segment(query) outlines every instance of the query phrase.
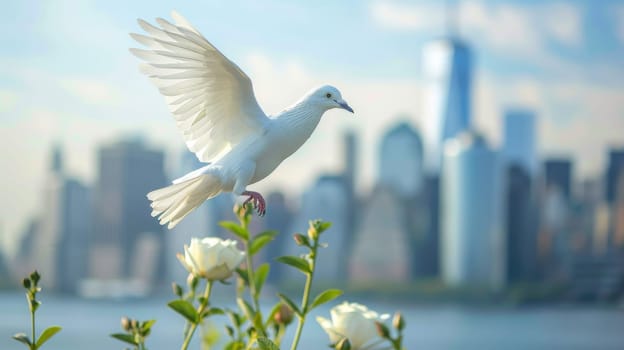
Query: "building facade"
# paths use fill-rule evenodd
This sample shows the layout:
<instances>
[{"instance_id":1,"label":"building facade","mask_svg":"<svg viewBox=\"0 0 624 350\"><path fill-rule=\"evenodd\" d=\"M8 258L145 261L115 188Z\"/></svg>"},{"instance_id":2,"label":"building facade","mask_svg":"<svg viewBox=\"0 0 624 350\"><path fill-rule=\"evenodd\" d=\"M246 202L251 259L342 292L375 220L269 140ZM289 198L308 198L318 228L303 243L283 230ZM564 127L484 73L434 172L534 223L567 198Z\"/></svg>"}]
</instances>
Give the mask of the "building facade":
<instances>
[{"instance_id":1,"label":"building facade","mask_svg":"<svg viewBox=\"0 0 624 350\"><path fill-rule=\"evenodd\" d=\"M461 134L448 142L445 148L441 188L441 256L442 278L448 286L474 286L498 290L504 286L506 278L506 240L502 226L504 214L502 210L502 186L499 154L488 146L484 138L471 130Z\"/></svg>"},{"instance_id":2,"label":"building facade","mask_svg":"<svg viewBox=\"0 0 624 350\"><path fill-rule=\"evenodd\" d=\"M166 278L165 247L166 243L162 228L156 219L150 215L151 208L145 194L167 184L164 172L164 155L162 151L148 149L140 139L128 139L103 146L98 150L98 164L97 179L94 197L95 220L92 241L90 268L90 278L102 280L129 279L135 278L148 279L147 284ZM138 264L150 266L150 271L140 270ZM137 257L141 255L146 260L138 261Z\"/></svg>"},{"instance_id":3,"label":"building facade","mask_svg":"<svg viewBox=\"0 0 624 350\"><path fill-rule=\"evenodd\" d=\"M450 38L437 40L430 43L423 49L423 76L425 84L425 101L423 115L425 123L426 169L428 173L437 174L440 170L443 149L445 141L455 136L460 132L467 129L470 125L472 72L472 54L470 48L463 42L457 39Z\"/></svg>"}]
</instances>

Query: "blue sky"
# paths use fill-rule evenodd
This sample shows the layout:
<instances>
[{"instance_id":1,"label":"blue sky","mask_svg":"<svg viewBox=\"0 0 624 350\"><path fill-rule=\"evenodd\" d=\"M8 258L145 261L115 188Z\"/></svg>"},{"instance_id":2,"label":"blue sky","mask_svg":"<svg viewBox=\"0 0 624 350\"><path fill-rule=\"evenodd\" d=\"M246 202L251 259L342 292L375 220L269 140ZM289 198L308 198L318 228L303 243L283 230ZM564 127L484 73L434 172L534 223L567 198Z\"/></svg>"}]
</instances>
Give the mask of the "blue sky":
<instances>
[{"instance_id":1,"label":"blue sky","mask_svg":"<svg viewBox=\"0 0 624 350\"><path fill-rule=\"evenodd\" d=\"M383 131L405 117L418 126L423 105L420 65L422 47L427 41L445 34L443 1L316 1L312 2L258 1L97 1L62 0L56 1L13 1L5 3L0 18L0 67L1 169L0 193L6 199L0 206L3 239L11 242L28 217L43 209L39 201L50 145L60 141L66 152L68 172L92 184L95 155L97 145L125 134L144 133L150 145L166 148L169 154L177 155L184 147L161 97L147 79L138 73L136 60L126 49L135 45L126 33L139 30L136 18L168 17L173 8L182 13L212 42L251 76L260 105L268 112L277 112L316 85L328 82L338 87L357 113L355 117L332 110L322 122L317 133L303 149L281 166L273 177L258 185L257 189L286 188L298 194L322 171L335 171L341 168L341 158L322 156L336 153L342 132L350 127L358 131L362 145L360 187L365 190L375 181L375 148ZM578 176L591 176L601 173L607 146L624 144L624 3L616 1L464 1L456 4L458 33L473 47L476 59L473 122L496 146L500 141L500 118L506 107L519 105L534 109L538 116L539 149L543 155L560 154L575 156Z\"/></svg>"}]
</instances>

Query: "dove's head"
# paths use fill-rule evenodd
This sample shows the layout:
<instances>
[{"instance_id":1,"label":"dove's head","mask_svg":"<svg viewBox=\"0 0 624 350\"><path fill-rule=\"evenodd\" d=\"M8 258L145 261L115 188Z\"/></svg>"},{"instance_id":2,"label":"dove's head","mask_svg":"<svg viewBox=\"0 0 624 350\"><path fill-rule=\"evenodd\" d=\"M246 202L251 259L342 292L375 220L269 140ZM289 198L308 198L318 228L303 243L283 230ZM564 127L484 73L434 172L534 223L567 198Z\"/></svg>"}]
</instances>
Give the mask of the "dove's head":
<instances>
[{"instance_id":1,"label":"dove's head","mask_svg":"<svg viewBox=\"0 0 624 350\"><path fill-rule=\"evenodd\" d=\"M336 108L344 109L354 114L353 110L342 97L340 91L336 88L329 85L325 85L318 88L308 95L307 98L309 101L319 106L325 110Z\"/></svg>"}]
</instances>

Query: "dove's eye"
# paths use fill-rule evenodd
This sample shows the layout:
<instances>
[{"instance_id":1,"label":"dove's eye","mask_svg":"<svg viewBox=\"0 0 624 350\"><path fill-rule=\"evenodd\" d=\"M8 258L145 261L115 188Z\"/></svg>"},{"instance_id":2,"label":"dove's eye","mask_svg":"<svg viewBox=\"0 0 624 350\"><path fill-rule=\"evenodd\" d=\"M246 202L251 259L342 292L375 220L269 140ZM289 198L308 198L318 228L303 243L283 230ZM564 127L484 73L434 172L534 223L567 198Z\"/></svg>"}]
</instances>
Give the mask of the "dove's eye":
<instances>
[{"instance_id":1,"label":"dove's eye","mask_svg":"<svg viewBox=\"0 0 624 350\"><path fill-rule=\"evenodd\" d=\"M327 98L331 98L332 97L331 93L327 93L326 96Z\"/></svg>"}]
</instances>

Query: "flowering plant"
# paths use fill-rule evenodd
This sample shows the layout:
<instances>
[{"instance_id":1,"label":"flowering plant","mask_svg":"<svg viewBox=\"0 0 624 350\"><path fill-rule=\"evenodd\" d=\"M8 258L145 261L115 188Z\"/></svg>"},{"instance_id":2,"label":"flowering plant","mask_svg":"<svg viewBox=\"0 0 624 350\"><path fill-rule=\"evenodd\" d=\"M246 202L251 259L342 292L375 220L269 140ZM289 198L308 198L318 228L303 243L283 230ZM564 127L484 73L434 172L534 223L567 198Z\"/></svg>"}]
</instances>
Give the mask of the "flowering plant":
<instances>
[{"instance_id":1,"label":"flowering plant","mask_svg":"<svg viewBox=\"0 0 624 350\"><path fill-rule=\"evenodd\" d=\"M184 254L178 254L178 258L189 273L186 287L173 283L172 288L176 298L166 305L186 320L181 349L186 350L199 325L208 330L209 318L216 315L227 315L230 322L224 327L229 339L224 349L229 350L257 349L266 350L280 349L287 329L296 323L295 334L289 349L296 350L307 318L312 310L339 297L343 292L337 289L327 289L312 297L311 292L318 257L319 249L328 246L320 241L322 234L332 225L327 222L311 221L306 235L297 232L293 237L296 244L306 249L307 253L300 256L281 256L275 261L288 265L303 274L306 278L300 301L296 301L282 293L276 293L279 299L268 314L263 314L259 302L260 295L270 270L270 263L263 263L255 267L252 258L276 237L277 231L267 231L254 235L249 230L252 210L251 206L234 207L239 223L222 222L221 226L231 232L239 241L210 237L201 239L193 238L189 245L184 245ZM403 332L406 323L398 312L393 319L394 336L384 322L389 316L380 315L361 304L344 302L331 310L331 319L317 317L318 324L328 333L332 348L339 350L376 350L387 349L402 350ZM38 290L39 273L34 272L24 281L32 317L32 339L22 333L14 335L15 339L25 344L31 349L37 349L61 329L57 326L48 328L36 340L34 314L39 304L35 297ZM156 320L139 321L125 317L121 321L122 333L111 334L112 337L131 345L136 350L147 350L146 341ZM236 309L221 308L211 304L210 299L215 282L224 282L236 275ZM212 329L204 332L203 343L210 348L216 343L211 334ZM237 247L238 243L242 244L242 251Z\"/></svg>"}]
</instances>

